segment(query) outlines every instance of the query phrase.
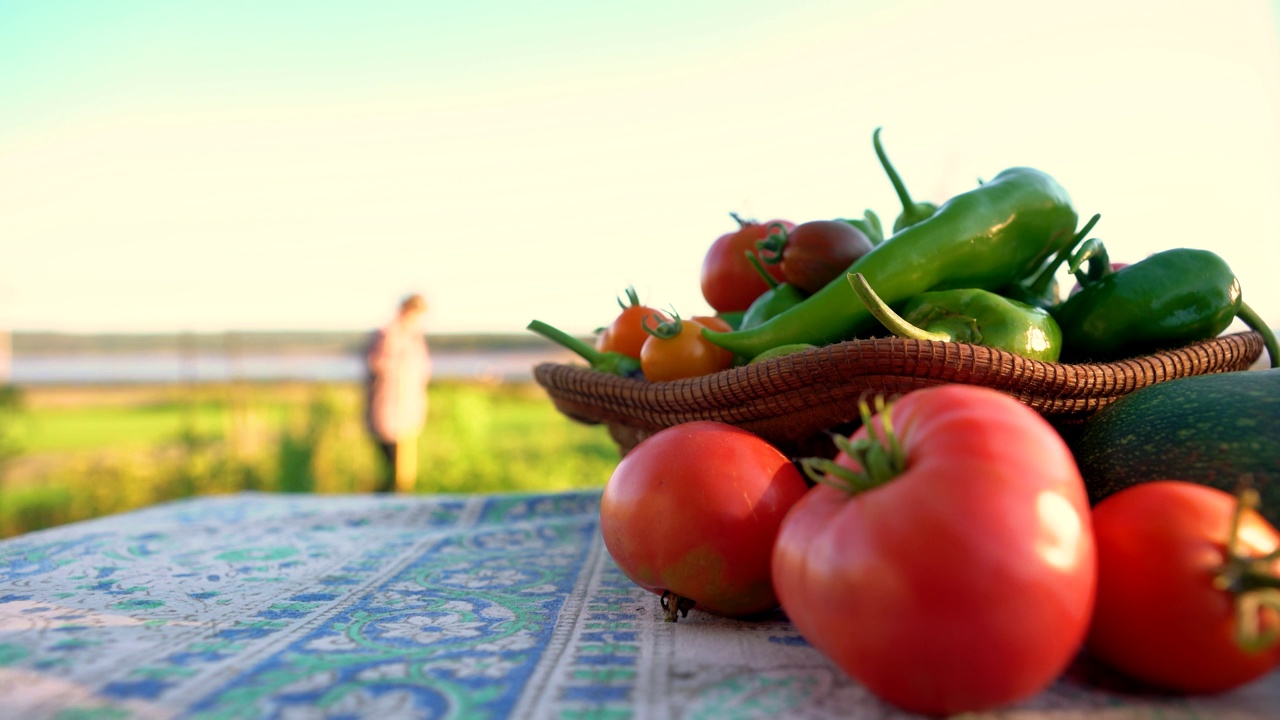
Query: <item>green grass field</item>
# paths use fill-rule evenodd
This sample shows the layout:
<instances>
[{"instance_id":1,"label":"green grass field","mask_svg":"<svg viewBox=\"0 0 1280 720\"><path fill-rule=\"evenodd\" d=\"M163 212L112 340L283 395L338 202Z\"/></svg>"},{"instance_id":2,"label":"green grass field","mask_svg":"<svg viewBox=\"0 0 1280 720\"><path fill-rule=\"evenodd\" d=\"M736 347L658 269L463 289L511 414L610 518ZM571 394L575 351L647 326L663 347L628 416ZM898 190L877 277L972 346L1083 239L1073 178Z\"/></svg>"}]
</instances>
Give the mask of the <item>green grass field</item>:
<instances>
[{"instance_id":1,"label":"green grass field","mask_svg":"<svg viewBox=\"0 0 1280 720\"><path fill-rule=\"evenodd\" d=\"M377 454L363 427L358 385L272 383L198 386L39 388L22 392L17 408L5 414L0 455L0 537L195 495L231 493L246 490L277 492L357 493L370 491L381 470ZM417 493L548 491L602 486L618 461L618 451L604 428L581 425L559 415L541 389L532 384L434 383L430 390L430 420L420 442Z\"/></svg>"}]
</instances>

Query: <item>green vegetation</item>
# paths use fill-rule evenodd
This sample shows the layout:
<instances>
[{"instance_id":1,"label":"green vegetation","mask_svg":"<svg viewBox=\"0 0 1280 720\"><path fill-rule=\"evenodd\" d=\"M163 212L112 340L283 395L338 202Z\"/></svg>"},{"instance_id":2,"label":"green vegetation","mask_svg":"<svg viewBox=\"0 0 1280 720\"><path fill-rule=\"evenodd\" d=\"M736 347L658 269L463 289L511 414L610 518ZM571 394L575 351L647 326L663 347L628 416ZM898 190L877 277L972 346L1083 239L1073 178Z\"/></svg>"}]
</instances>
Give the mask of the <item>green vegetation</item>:
<instances>
[{"instance_id":1,"label":"green vegetation","mask_svg":"<svg viewBox=\"0 0 1280 720\"><path fill-rule=\"evenodd\" d=\"M356 384L239 383L223 385L33 389L4 396L0 409L0 538L179 498L244 491L340 493L369 492L381 470L379 458L364 429L359 388ZM431 385L430 420L421 440L417 492L437 493L558 490L603 486L618 459L618 452L604 428L581 425L560 415L537 385L450 382Z\"/></svg>"}]
</instances>

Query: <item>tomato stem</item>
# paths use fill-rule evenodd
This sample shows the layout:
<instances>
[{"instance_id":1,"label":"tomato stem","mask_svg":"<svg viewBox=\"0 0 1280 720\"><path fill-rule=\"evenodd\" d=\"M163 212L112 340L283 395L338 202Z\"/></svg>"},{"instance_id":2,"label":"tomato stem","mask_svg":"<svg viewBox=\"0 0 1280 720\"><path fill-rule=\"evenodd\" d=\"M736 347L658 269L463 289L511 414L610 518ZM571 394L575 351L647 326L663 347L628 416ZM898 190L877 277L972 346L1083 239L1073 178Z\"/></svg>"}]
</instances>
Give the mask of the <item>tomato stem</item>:
<instances>
[{"instance_id":1,"label":"tomato stem","mask_svg":"<svg viewBox=\"0 0 1280 720\"><path fill-rule=\"evenodd\" d=\"M688 611L693 608L696 603L694 600L681 596L668 590L664 590L660 598L660 602L661 606L664 611L664 622L677 622L679 617L687 617Z\"/></svg>"},{"instance_id":2,"label":"tomato stem","mask_svg":"<svg viewBox=\"0 0 1280 720\"><path fill-rule=\"evenodd\" d=\"M748 261L766 283L771 291L776 289L780 284L762 265L757 253L747 249L744 253Z\"/></svg>"},{"instance_id":3,"label":"tomato stem","mask_svg":"<svg viewBox=\"0 0 1280 720\"><path fill-rule=\"evenodd\" d=\"M648 334L664 340L668 340L680 335L683 329L683 322L675 308L671 307L672 319L664 319L661 315L656 313L644 316L641 321L642 329ZM650 319L656 324L652 328L650 325Z\"/></svg>"},{"instance_id":4,"label":"tomato stem","mask_svg":"<svg viewBox=\"0 0 1280 720\"><path fill-rule=\"evenodd\" d=\"M768 227L769 235L764 239L756 242L756 247L759 259L766 264L778 264L782 262L785 248L789 237L786 226L781 223L774 223Z\"/></svg>"},{"instance_id":5,"label":"tomato stem","mask_svg":"<svg viewBox=\"0 0 1280 720\"><path fill-rule=\"evenodd\" d=\"M629 286L625 292L629 302L629 305L623 302L622 298L617 298L617 299L619 305L624 311L632 307L636 307L640 305L640 302L636 291L633 286Z\"/></svg>"},{"instance_id":6,"label":"tomato stem","mask_svg":"<svg viewBox=\"0 0 1280 720\"><path fill-rule=\"evenodd\" d=\"M1237 643L1246 651L1257 652L1267 649L1280 640L1280 627L1262 628L1261 620L1264 608L1280 613L1280 579L1271 570L1271 566L1280 556L1280 547L1262 557L1250 557L1239 554L1239 529L1244 512L1255 510L1260 503L1259 495L1253 488L1247 487L1237 493L1237 502L1231 518L1225 548L1226 561L1218 570L1213 582L1216 588L1234 595L1235 631Z\"/></svg>"},{"instance_id":7,"label":"tomato stem","mask_svg":"<svg viewBox=\"0 0 1280 720\"><path fill-rule=\"evenodd\" d=\"M854 495L885 484L906 470L906 455L892 427L890 408L882 396L875 396L876 414L873 419L870 407L864 399L859 402L859 411L868 436L852 440L847 436L834 435L833 440L839 450L859 464L861 471L846 467L826 458L803 458L800 465L810 479ZM876 430L873 420L879 420L879 435Z\"/></svg>"}]
</instances>

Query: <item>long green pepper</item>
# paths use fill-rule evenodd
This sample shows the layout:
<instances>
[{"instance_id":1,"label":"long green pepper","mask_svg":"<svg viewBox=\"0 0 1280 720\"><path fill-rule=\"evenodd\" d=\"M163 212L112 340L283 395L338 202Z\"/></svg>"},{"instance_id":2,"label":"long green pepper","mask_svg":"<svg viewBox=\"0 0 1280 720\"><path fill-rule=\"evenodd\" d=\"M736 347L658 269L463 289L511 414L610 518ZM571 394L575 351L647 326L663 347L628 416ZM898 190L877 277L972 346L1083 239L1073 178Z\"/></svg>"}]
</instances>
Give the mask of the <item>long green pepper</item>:
<instances>
[{"instance_id":1,"label":"long green pepper","mask_svg":"<svg viewBox=\"0 0 1280 720\"><path fill-rule=\"evenodd\" d=\"M960 288L976 288L994 291L1030 276L1049 258L1073 242L1078 216L1066 191L1050 175L1031 168L1009 168L982 186L949 199L931 218L905 229L855 262L847 270L863 274L886 303L892 306L927 291ZM752 329L728 333L702 330L709 341L740 356L752 357L779 345L798 343L824 345L865 335L879 328L879 323L859 300L843 274L797 306Z\"/></svg>"}]
</instances>

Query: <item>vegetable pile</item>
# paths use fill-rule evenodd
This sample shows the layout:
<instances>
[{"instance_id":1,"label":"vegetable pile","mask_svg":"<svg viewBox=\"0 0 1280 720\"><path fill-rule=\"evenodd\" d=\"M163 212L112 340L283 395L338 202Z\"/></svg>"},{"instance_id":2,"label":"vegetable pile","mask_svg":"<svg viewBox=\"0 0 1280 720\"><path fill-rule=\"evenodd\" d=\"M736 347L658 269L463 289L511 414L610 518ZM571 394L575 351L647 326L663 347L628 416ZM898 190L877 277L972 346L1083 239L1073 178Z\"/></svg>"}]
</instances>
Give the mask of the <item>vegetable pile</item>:
<instances>
[{"instance_id":1,"label":"vegetable pile","mask_svg":"<svg viewBox=\"0 0 1280 720\"><path fill-rule=\"evenodd\" d=\"M787 458L762 438L726 423L699 421L669 427L640 442L621 460L601 496L601 532L610 555L631 581L655 594L669 622L701 611L749 620L780 607L808 642L879 698L906 710L931 714L973 713L1018 702L1043 690L1081 656L1164 691L1211 694L1240 686L1280 667L1280 535L1269 520L1280 479L1280 368L1176 380L1132 392L1068 435L1007 393L969 384L944 385L862 402L861 425L850 437L835 436L835 458ZM872 145L903 206L887 237L874 211L853 220L748 222L712 242L701 269L702 294L716 314L699 316L645 306L632 288L592 344L535 320L529 328L577 352L596 370L648 382L676 381L827 344L885 335L980 344L1051 363L1126 359L1215 337L1237 318L1262 335L1273 368L1280 367L1280 344L1243 297L1239 282L1224 260L1205 250L1178 247L1129 263L1114 263L1101 241L1090 236L1099 215L1082 224L1065 190L1050 176L1032 168L1012 168L938 206L913 200L886 155L877 128ZM1078 284L1063 298L1056 276L1065 270Z\"/></svg>"},{"instance_id":2,"label":"vegetable pile","mask_svg":"<svg viewBox=\"0 0 1280 720\"><path fill-rule=\"evenodd\" d=\"M867 209L858 219L813 220L796 225L783 219L759 223L731 215L740 227L714 240L701 266L701 291L719 322L681 321L674 308L668 316L643 305L630 287L621 313L600 330L595 349L616 352L640 361L648 345L653 374L642 368L639 376L652 381L697 377L760 358L841 341L885 335L980 344L1046 361L1101 362L1137 356L1217 336L1237 317L1263 336L1273 367L1280 367L1280 346L1271 330L1243 299L1240 283L1226 262L1208 250L1177 247L1128 264L1112 262L1103 242L1089 235L1099 215L1077 228L1079 218L1066 190L1045 172L1023 166L1009 169L938 206L913 200L882 147L879 128L872 137L875 150L904 207L886 238L877 213ZM636 378L634 366L601 358L536 321L530 327L582 355L596 369ZM1056 276L1064 268L1077 278L1078 288L1063 299ZM697 345L692 336L727 352L717 355Z\"/></svg>"}]
</instances>

